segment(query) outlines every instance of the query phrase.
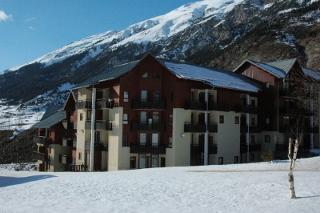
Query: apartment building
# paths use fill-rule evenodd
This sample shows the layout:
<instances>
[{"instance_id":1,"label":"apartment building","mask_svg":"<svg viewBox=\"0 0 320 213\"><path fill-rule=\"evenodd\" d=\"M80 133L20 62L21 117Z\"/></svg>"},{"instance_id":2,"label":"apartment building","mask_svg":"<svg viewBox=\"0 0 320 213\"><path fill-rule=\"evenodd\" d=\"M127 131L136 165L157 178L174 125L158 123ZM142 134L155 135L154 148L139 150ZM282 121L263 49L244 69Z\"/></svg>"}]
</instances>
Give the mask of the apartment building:
<instances>
[{"instance_id":1,"label":"apartment building","mask_svg":"<svg viewBox=\"0 0 320 213\"><path fill-rule=\"evenodd\" d=\"M303 156L308 156L313 148L319 148L319 107L318 103L320 72L303 68L295 59L266 63L247 60L237 67L234 72L207 68L155 58L150 54L143 59L110 68L80 84L73 88L64 107L65 117L59 121L64 127L64 132L71 132L73 144L72 152L64 155L69 159L60 170L91 171L108 171L157 167L221 164L252 162L283 158L287 155L290 119L295 116L297 110L292 103L295 99L294 94L295 88L303 88L306 106L303 110L304 117L303 143L299 152ZM62 140L52 143L64 146ZM52 146L47 150L60 150ZM60 155L63 151L55 151Z\"/></svg>"},{"instance_id":2,"label":"apartment building","mask_svg":"<svg viewBox=\"0 0 320 213\"><path fill-rule=\"evenodd\" d=\"M121 65L92 78L73 89L77 102L77 135L76 164L81 165L93 170L117 170L156 167L237 163L249 157L240 155L248 150L246 142L241 143L241 133L246 131L245 128L254 127L257 123L259 84L242 75L227 71L206 68L157 59L149 55L141 60ZM260 152L260 146L257 140L253 147L248 147L252 152ZM249 114L251 123L245 126L241 124L242 119L249 120ZM260 161L260 155L252 155L251 161Z\"/></svg>"},{"instance_id":3,"label":"apartment building","mask_svg":"<svg viewBox=\"0 0 320 213\"><path fill-rule=\"evenodd\" d=\"M54 113L47 116L45 115L43 119L31 128L36 129L36 134L34 137L33 157L37 162L39 171L70 171L76 169L71 167L75 164L75 156L76 140L75 136L76 131L74 125L77 122L74 122L75 117L75 100L71 92L66 102L64 108Z\"/></svg>"},{"instance_id":4,"label":"apartment building","mask_svg":"<svg viewBox=\"0 0 320 213\"><path fill-rule=\"evenodd\" d=\"M318 102L319 96L319 88L320 72L314 70L303 68L299 63L297 59L290 59L270 62L258 62L250 60L244 61L239 67L235 69L236 73L242 74L252 79L264 83L265 89L261 93L259 101L261 106L261 113L259 113L258 126L258 136L263 143L262 152L261 154L262 158L267 160L271 158L282 158L286 157L288 148L288 139L290 136L290 120L299 114L303 114L304 118L301 125L304 127L302 144L300 144L300 154L308 154L312 149L320 147L319 140L319 106ZM298 109L296 104L297 100L297 90L302 91L304 109Z\"/></svg>"}]
</instances>

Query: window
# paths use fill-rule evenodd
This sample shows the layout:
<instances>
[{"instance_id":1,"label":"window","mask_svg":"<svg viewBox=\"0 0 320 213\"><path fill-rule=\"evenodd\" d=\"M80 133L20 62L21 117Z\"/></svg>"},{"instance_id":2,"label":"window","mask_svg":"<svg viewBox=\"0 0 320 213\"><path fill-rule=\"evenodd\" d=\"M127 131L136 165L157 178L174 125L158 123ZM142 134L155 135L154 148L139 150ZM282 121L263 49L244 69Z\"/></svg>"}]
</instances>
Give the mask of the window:
<instances>
[{"instance_id":1,"label":"window","mask_svg":"<svg viewBox=\"0 0 320 213\"><path fill-rule=\"evenodd\" d=\"M140 154L139 157L139 168L145 168L146 167L145 162L146 162L145 159L145 154Z\"/></svg>"},{"instance_id":2,"label":"window","mask_svg":"<svg viewBox=\"0 0 320 213\"><path fill-rule=\"evenodd\" d=\"M91 111L87 111L87 120L91 120Z\"/></svg>"},{"instance_id":3,"label":"window","mask_svg":"<svg viewBox=\"0 0 320 213\"><path fill-rule=\"evenodd\" d=\"M218 163L219 165L223 165L223 157L219 157L218 159Z\"/></svg>"},{"instance_id":4,"label":"window","mask_svg":"<svg viewBox=\"0 0 320 213\"><path fill-rule=\"evenodd\" d=\"M239 157L238 156L234 156L234 163L239 163Z\"/></svg>"},{"instance_id":5,"label":"window","mask_svg":"<svg viewBox=\"0 0 320 213\"><path fill-rule=\"evenodd\" d=\"M159 134L157 133L153 133L152 136L152 146L158 146L159 142Z\"/></svg>"},{"instance_id":6,"label":"window","mask_svg":"<svg viewBox=\"0 0 320 213\"><path fill-rule=\"evenodd\" d=\"M147 123L147 112L143 111L141 111L140 114L140 123Z\"/></svg>"},{"instance_id":7,"label":"window","mask_svg":"<svg viewBox=\"0 0 320 213\"><path fill-rule=\"evenodd\" d=\"M265 143L270 143L271 140L270 135L265 135Z\"/></svg>"},{"instance_id":8,"label":"window","mask_svg":"<svg viewBox=\"0 0 320 213\"><path fill-rule=\"evenodd\" d=\"M124 97L123 101L126 102L130 101L129 100L129 96L127 91L124 91Z\"/></svg>"},{"instance_id":9,"label":"window","mask_svg":"<svg viewBox=\"0 0 320 213\"><path fill-rule=\"evenodd\" d=\"M78 159L81 160L81 152L79 152L78 155Z\"/></svg>"},{"instance_id":10,"label":"window","mask_svg":"<svg viewBox=\"0 0 320 213\"><path fill-rule=\"evenodd\" d=\"M123 114L123 124L128 124L128 114Z\"/></svg>"},{"instance_id":11,"label":"window","mask_svg":"<svg viewBox=\"0 0 320 213\"><path fill-rule=\"evenodd\" d=\"M155 167L159 167L159 159L158 155L152 155L152 167L154 168Z\"/></svg>"},{"instance_id":12,"label":"window","mask_svg":"<svg viewBox=\"0 0 320 213\"><path fill-rule=\"evenodd\" d=\"M160 90L159 92L158 90L154 92L154 101L156 102L160 102Z\"/></svg>"},{"instance_id":13,"label":"window","mask_svg":"<svg viewBox=\"0 0 320 213\"><path fill-rule=\"evenodd\" d=\"M142 78L147 79L148 77L148 72L145 72L142 76Z\"/></svg>"},{"instance_id":14,"label":"window","mask_svg":"<svg viewBox=\"0 0 320 213\"><path fill-rule=\"evenodd\" d=\"M131 157L130 158L130 169L135 169L136 167L136 158L137 157L133 156Z\"/></svg>"},{"instance_id":15,"label":"window","mask_svg":"<svg viewBox=\"0 0 320 213\"><path fill-rule=\"evenodd\" d=\"M224 123L224 117L225 116L221 115L219 117L219 123L222 124Z\"/></svg>"},{"instance_id":16,"label":"window","mask_svg":"<svg viewBox=\"0 0 320 213\"><path fill-rule=\"evenodd\" d=\"M170 97L171 101L174 101L174 94L175 93L171 92Z\"/></svg>"},{"instance_id":17,"label":"window","mask_svg":"<svg viewBox=\"0 0 320 213\"><path fill-rule=\"evenodd\" d=\"M160 167L165 167L166 165L165 157L161 157L161 160Z\"/></svg>"},{"instance_id":18,"label":"window","mask_svg":"<svg viewBox=\"0 0 320 213\"><path fill-rule=\"evenodd\" d=\"M62 154L59 154L59 163L62 163Z\"/></svg>"},{"instance_id":19,"label":"window","mask_svg":"<svg viewBox=\"0 0 320 213\"><path fill-rule=\"evenodd\" d=\"M145 145L146 143L146 137L147 137L146 133L140 133L139 137L139 141L140 145Z\"/></svg>"},{"instance_id":20,"label":"window","mask_svg":"<svg viewBox=\"0 0 320 213\"><path fill-rule=\"evenodd\" d=\"M239 124L239 116L235 116L235 124Z\"/></svg>"},{"instance_id":21,"label":"window","mask_svg":"<svg viewBox=\"0 0 320 213\"><path fill-rule=\"evenodd\" d=\"M142 102L147 102L148 97L148 93L147 90L141 90L140 97Z\"/></svg>"},{"instance_id":22,"label":"window","mask_svg":"<svg viewBox=\"0 0 320 213\"><path fill-rule=\"evenodd\" d=\"M80 121L84 120L83 119L83 113L80 113Z\"/></svg>"},{"instance_id":23,"label":"window","mask_svg":"<svg viewBox=\"0 0 320 213\"><path fill-rule=\"evenodd\" d=\"M100 143L101 142L100 138L101 140L100 135L100 131L96 131L95 134L95 143Z\"/></svg>"},{"instance_id":24,"label":"window","mask_svg":"<svg viewBox=\"0 0 320 213\"><path fill-rule=\"evenodd\" d=\"M154 118L152 118L154 123L159 123L160 119L160 117L159 112L153 112L152 117Z\"/></svg>"},{"instance_id":25,"label":"window","mask_svg":"<svg viewBox=\"0 0 320 213\"><path fill-rule=\"evenodd\" d=\"M255 144L255 136L253 135L251 135L251 142L249 143L254 144Z\"/></svg>"}]
</instances>

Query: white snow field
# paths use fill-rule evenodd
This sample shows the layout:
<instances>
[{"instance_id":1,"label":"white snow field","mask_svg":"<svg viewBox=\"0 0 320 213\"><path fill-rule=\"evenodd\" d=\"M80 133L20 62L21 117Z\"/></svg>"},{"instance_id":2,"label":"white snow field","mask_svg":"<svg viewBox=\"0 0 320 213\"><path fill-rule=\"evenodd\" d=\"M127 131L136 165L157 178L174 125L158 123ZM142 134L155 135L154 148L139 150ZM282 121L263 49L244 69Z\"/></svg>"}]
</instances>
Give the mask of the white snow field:
<instances>
[{"instance_id":1,"label":"white snow field","mask_svg":"<svg viewBox=\"0 0 320 213\"><path fill-rule=\"evenodd\" d=\"M0 168L0 212L84 212L198 212L231 212L244 213L252 212L256 213L271 212L275 213L294 212L304 213L315 212L320 213L320 157L298 160L295 175L295 182L298 199L290 200L288 196L287 161L216 166L195 167L162 168L112 172L74 173L69 172L61 173L19 172Z\"/></svg>"}]
</instances>

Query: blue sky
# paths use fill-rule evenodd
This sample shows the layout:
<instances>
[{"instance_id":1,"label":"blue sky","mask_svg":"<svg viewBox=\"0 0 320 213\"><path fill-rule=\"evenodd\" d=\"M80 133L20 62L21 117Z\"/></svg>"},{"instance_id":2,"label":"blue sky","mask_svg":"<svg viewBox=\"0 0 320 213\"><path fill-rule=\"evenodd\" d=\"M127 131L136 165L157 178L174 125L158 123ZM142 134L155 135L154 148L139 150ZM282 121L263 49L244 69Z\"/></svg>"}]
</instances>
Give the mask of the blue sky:
<instances>
[{"instance_id":1,"label":"blue sky","mask_svg":"<svg viewBox=\"0 0 320 213\"><path fill-rule=\"evenodd\" d=\"M189 2L193 2L196 0L0 0L0 72L4 70L30 61L48 52L63 46L71 42L91 35L109 30L120 30L132 24L167 12Z\"/></svg>"}]
</instances>

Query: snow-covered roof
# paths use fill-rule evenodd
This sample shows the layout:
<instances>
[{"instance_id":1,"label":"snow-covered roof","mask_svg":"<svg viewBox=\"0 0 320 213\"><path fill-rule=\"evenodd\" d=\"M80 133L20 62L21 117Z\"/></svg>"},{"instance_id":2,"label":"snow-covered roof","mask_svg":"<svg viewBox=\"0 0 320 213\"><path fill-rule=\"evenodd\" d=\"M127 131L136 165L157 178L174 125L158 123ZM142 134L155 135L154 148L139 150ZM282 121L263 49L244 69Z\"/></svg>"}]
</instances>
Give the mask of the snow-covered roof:
<instances>
[{"instance_id":1,"label":"snow-covered roof","mask_svg":"<svg viewBox=\"0 0 320 213\"><path fill-rule=\"evenodd\" d=\"M183 64L167 61L163 61L162 64L179 78L191 80L201 81L206 83L214 87L218 87L223 88L243 91L252 92L258 92L259 90L258 85L245 78L244 76L228 71L221 70L215 69L211 69L187 64Z\"/></svg>"},{"instance_id":2,"label":"snow-covered roof","mask_svg":"<svg viewBox=\"0 0 320 213\"><path fill-rule=\"evenodd\" d=\"M66 118L66 114L65 111L57 111L57 112L46 118L35 124L32 128L49 128L62 121Z\"/></svg>"},{"instance_id":3,"label":"snow-covered roof","mask_svg":"<svg viewBox=\"0 0 320 213\"><path fill-rule=\"evenodd\" d=\"M306 76L312 78L313 80L320 81L320 71L315 70L307 68L303 68L303 71Z\"/></svg>"},{"instance_id":4,"label":"snow-covered roof","mask_svg":"<svg viewBox=\"0 0 320 213\"><path fill-rule=\"evenodd\" d=\"M296 61L296 59L292 59L282 60L271 62L265 63L261 62L257 62L253 60L249 60L249 59L241 63L235 70L235 72L246 63L249 63L254 65L260 68L274 76L278 78L285 78L288 73L289 73Z\"/></svg>"},{"instance_id":5,"label":"snow-covered roof","mask_svg":"<svg viewBox=\"0 0 320 213\"><path fill-rule=\"evenodd\" d=\"M115 79L125 74L135 67L138 63L140 61L134 61L132 62L131 62L113 67L105 70L101 73L97 75L92 77L81 83L80 83L73 88L71 89L77 89L90 86L100 82L103 81L105 81Z\"/></svg>"},{"instance_id":6,"label":"snow-covered roof","mask_svg":"<svg viewBox=\"0 0 320 213\"><path fill-rule=\"evenodd\" d=\"M262 69L275 76L279 78L283 78L288 74L285 71L276 67L272 66L271 65L259 62L252 62L256 65Z\"/></svg>"},{"instance_id":7,"label":"snow-covered roof","mask_svg":"<svg viewBox=\"0 0 320 213\"><path fill-rule=\"evenodd\" d=\"M289 73L293 66L297 61L297 59L295 58L291 58L293 59L288 59L275 61L266 63L267 64L269 65L277 68L280 69L286 73L286 74Z\"/></svg>"}]
</instances>

